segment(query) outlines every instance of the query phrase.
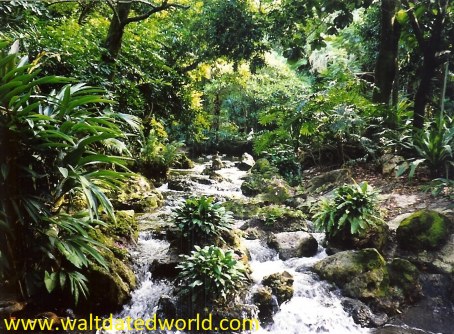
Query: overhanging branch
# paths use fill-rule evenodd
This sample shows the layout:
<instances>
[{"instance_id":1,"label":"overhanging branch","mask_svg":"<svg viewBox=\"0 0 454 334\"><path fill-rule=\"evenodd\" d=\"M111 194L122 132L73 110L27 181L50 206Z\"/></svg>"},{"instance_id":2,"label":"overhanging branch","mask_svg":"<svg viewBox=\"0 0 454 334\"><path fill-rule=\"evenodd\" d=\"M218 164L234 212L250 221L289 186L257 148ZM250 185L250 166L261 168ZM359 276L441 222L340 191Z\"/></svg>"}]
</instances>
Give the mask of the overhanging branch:
<instances>
[{"instance_id":1,"label":"overhanging branch","mask_svg":"<svg viewBox=\"0 0 454 334\"><path fill-rule=\"evenodd\" d=\"M168 1L163 1L161 5L160 6L156 6L151 4L146 1L141 1L139 2L145 3L151 6L152 8L144 14L133 17L126 19L123 23L124 26L133 22L138 22L146 19L153 15L153 14L173 8L188 9L191 7L180 4L172 3L168 3Z\"/></svg>"}]
</instances>

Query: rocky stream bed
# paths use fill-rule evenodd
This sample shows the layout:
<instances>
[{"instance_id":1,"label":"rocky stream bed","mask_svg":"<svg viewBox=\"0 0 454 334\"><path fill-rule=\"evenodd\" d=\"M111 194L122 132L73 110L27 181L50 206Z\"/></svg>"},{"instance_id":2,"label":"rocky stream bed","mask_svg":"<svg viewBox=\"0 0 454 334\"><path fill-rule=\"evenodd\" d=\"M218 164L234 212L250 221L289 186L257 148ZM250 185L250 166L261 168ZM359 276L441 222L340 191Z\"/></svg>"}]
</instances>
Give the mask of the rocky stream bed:
<instances>
[{"instance_id":1,"label":"rocky stream bed","mask_svg":"<svg viewBox=\"0 0 454 334\"><path fill-rule=\"evenodd\" d=\"M261 321L260 333L284 334L323 333L448 333L454 332L454 301L453 276L454 238L453 234L436 250L418 250L401 248L399 239L407 240L395 232L401 221L418 209L432 209L445 214L452 219L452 203L445 200L430 200L426 194L402 194L389 188L380 197L386 205L388 226L385 232L372 235L370 245L363 245L354 250L343 250L324 243L324 234L315 232L309 219L308 209L335 186L348 181L350 174L342 169L313 176L306 184L306 193L290 187L280 178L270 172L265 162L259 161L251 171L247 171L253 164L243 166L236 161L215 159L220 163L216 171L207 173L212 163L211 156L198 161L194 169L186 170L171 170L169 182L157 189L164 197L163 205L154 212L137 215L140 230L138 245L131 251L138 283L130 300L115 317L150 318L156 313L166 316L166 312L175 313L178 308L173 297L178 255L169 241L172 231L172 210L187 197L194 195L210 195L222 202L234 214L236 234L241 237L239 248L248 256L252 283L238 310L232 310L231 314L239 313L244 317L259 317ZM385 182L379 178L375 182L379 189ZM369 175L371 183L375 180Z\"/></svg>"}]
</instances>

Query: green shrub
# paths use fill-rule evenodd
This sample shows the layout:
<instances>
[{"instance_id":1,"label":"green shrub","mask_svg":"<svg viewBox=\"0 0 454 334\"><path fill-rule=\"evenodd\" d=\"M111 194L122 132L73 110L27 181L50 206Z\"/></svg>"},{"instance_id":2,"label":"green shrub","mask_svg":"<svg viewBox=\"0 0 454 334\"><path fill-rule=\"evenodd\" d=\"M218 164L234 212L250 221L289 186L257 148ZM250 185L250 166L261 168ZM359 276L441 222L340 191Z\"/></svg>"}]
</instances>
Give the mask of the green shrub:
<instances>
[{"instance_id":1,"label":"green shrub","mask_svg":"<svg viewBox=\"0 0 454 334\"><path fill-rule=\"evenodd\" d=\"M182 271L178 275L183 287L183 292L191 294L193 301L209 301L220 300L220 302L226 302L232 300L238 292L241 287L247 282L246 271L243 264L235 259L233 251L228 251L224 252L221 248L214 246L206 246L203 248L195 245L195 250L189 255L183 255L183 261L176 267Z\"/></svg>"},{"instance_id":2,"label":"green shrub","mask_svg":"<svg viewBox=\"0 0 454 334\"><path fill-rule=\"evenodd\" d=\"M9 43L0 41L0 194L0 281L7 280L26 298L46 287L49 292L57 288L70 291L76 303L81 295L87 295L86 279L82 274L91 262L103 266L107 265L100 252L104 246L92 238L88 232L101 225L99 218L102 212L115 219L112 205L106 193L119 187L129 174L120 171L125 169L125 159L121 156L127 152L123 141L127 135L122 119L134 120L128 116L114 113L104 108L112 102L104 98L102 90L81 84L70 84L73 80L53 76L39 77L36 63L28 64L28 57L18 58L19 43L15 42L9 52L5 49ZM63 87L48 94L43 93L43 87L50 88L58 84ZM82 208L75 202L82 197Z\"/></svg>"},{"instance_id":3,"label":"green shrub","mask_svg":"<svg viewBox=\"0 0 454 334\"><path fill-rule=\"evenodd\" d=\"M317 229L326 233L328 237L333 237L340 233L349 233L353 235L365 230L370 226L382 223L380 216L380 212L377 206L377 192L365 182L360 183L362 184L345 185L336 189L332 199L323 199L313 217L315 219L314 223Z\"/></svg>"},{"instance_id":4,"label":"green shrub","mask_svg":"<svg viewBox=\"0 0 454 334\"><path fill-rule=\"evenodd\" d=\"M193 245L202 244L209 242L211 244L217 240L222 240L221 235L223 231L228 231L231 227L232 221L232 217L231 213L226 211L224 207L222 207L220 203L215 202L213 197L200 196L199 198L195 197L188 198L184 203L184 204L175 210L176 216L175 223L189 243L189 248L192 248Z\"/></svg>"},{"instance_id":5,"label":"green shrub","mask_svg":"<svg viewBox=\"0 0 454 334\"><path fill-rule=\"evenodd\" d=\"M164 177L171 166L180 159L182 154L180 149L183 143L179 142L175 142L167 143L152 130L147 139L143 141L143 145L140 151L140 157L137 163L139 171L145 176L149 178Z\"/></svg>"}]
</instances>

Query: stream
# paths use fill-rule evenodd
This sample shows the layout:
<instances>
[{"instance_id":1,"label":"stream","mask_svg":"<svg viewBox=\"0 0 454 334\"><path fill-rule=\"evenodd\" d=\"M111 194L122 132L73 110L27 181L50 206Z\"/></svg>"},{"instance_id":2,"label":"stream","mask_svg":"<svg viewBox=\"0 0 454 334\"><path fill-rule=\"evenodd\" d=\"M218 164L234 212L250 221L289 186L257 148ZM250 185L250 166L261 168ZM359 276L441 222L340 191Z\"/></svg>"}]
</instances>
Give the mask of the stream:
<instances>
[{"instance_id":1,"label":"stream","mask_svg":"<svg viewBox=\"0 0 454 334\"><path fill-rule=\"evenodd\" d=\"M243 240L251 255L250 261L251 275L254 283L251 288L250 295L257 289L263 277L278 272L287 271L294 277L294 297L289 301L282 304L273 318L273 323L254 332L261 334L290 334L323 333L343 334L352 333L372 333L371 329L363 328L353 322L351 317L343 308L341 304L341 293L336 287L318 278L310 269L314 263L327 256L325 251L320 245L316 256L309 258L293 258L286 261L280 260L277 253L259 240ZM198 163L194 169L187 171L174 170L170 173L184 173L188 179L193 179L191 193L186 192L169 190L167 183L159 188L165 199L165 204L155 212L146 214L139 218L141 230L137 247L132 251L138 283L138 287L133 293L130 301L114 318L122 318L145 319L152 318L157 310L157 305L161 295L172 295L173 285L169 281L154 279L149 271L149 267L153 260L165 257L169 247L169 243L154 236L147 228L147 224L157 222L166 221L170 223L172 210L190 195L208 195L224 199L239 198L243 197L240 189L242 178L246 173L237 169L232 161L224 161L226 167L217 172L225 179L221 182L210 185L197 182L197 178L209 178L200 174L209 163L209 159L203 163ZM108 333L113 334L130 333L135 331L127 331L105 330L96 334ZM314 237L321 243L323 234L313 233ZM242 226L243 221L236 221L236 227ZM405 333L400 331L392 331L389 333ZM166 333L182 333L176 331Z\"/></svg>"}]
</instances>

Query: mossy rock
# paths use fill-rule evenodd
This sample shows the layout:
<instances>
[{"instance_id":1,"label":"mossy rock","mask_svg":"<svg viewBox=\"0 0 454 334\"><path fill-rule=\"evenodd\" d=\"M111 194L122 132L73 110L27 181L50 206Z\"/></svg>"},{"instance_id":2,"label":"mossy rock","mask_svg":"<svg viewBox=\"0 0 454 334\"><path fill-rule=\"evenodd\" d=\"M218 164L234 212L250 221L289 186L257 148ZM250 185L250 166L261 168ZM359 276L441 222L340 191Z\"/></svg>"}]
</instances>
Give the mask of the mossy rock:
<instances>
[{"instance_id":1,"label":"mossy rock","mask_svg":"<svg viewBox=\"0 0 454 334\"><path fill-rule=\"evenodd\" d=\"M266 159L262 158L257 160L251 170L252 173L257 174L264 174L265 176L278 174L278 169L270 164L270 162Z\"/></svg>"},{"instance_id":2,"label":"mossy rock","mask_svg":"<svg viewBox=\"0 0 454 334\"><path fill-rule=\"evenodd\" d=\"M104 229L106 236L111 236L118 240L125 241L133 241L137 240L138 236L138 223L136 219L134 210L116 210L115 213L115 221L105 216L103 217L107 225Z\"/></svg>"},{"instance_id":3,"label":"mossy rock","mask_svg":"<svg viewBox=\"0 0 454 334\"><path fill-rule=\"evenodd\" d=\"M420 284L419 277L420 273L416 266L407 260L398 258L396 258L387 264L390 282L390 286L394 288L394 293L402 297L407 303L411 303L418 300L422 295L422 288Z\"/></svg>"},{"instance_id":4,"label":"mossy rock","mask_svg":"<svg viewBox=\"0 0 454 334\"><path fill-rule=\"evenodd\" d=\"M331 252L337 249L342 250L357 249L374 248L381 251L385 248L389 233L389 226L383 223L378 223L375 225L369 225L363 230L359 231L359 233L352 235L350 231L350 225L346 225L342 232L334 235L327 235L326 239L327 247Z\"/></svg>"},{"instance_id":5,"label":"mossy rock","mask_svg":"<svg viewBox=\"0 0 454 334\"><path fill-rule=\"evenodd\" d=\"M433 250L441 248L446 242L449 236L449 232L451 223L447 217L435 211L429 210L421 210L414 213L402 221L397 229L396 234L397 240L401 248L417 252L425 250Z\"/></svg>"},{"instance_id":6,"label":"mossy rock","mask_svg":"<svg viewBox=\"0 0 454 334\"><path fill-rule=\"evenodd\" d=\"M133 210L136 212L152 212L161 206L164 202L162 194L143 176L137 174L129 179L120 189L110 196L112 199L112 204L116 210Z\"/></svg>"},{"instance_id":7,"label":"mossy rock","mask_svg":"<svg viewBox=\"0 0 454 334\"><path fill-rule=\"evenodd\" d=\"M277 302L273 295L272 291L270 287L264 286L266 287L259 287L255 293L253 294L252 299L253 303L257 306L259 313L258 315L261 321L267 323L272 321L272 317L276 312L278 308Z\"/></svg>"},{"instance_id":8,"label":"mossy rock","mask_svg":"<svg viewBox=\"0 0 454 334\"><path fill-rule=\"evenodd\" d=\"M334 283L342 289L347 296L360 299L379 298L385 296L389 283L388 273L385 260L376 249L370 248L356 251L344 251L328 257L318 262L314 265L314 269L322 278Z\"/></svg>"},{"instance_id":9,"label":"mossy rock","mask_svg":"<svg viewBox=\"0 0 454 334\"><path fill-rule=\"evenodd\" d=\"M293 284L294 280L292 275L285 271L281 273L275 273L265 277L264 278L261 284L265 287L269 287L274 295L275 295L280 305L281 304L289 300L293 297L294 291Z\"/></svg>"},{"instance_id":10,"label":"mossy rock","mask_svg":"<svg viewBox=\"0 0 454 334\"><path fill-rule=\"evenodd\" d=\"M264 204L262 201L251 198L252 199L236 199L228 200L221 205L228 211L232 212L234 219L248 219L256 216L261 208Z\"/></svg>"},{"instance_id":11,"label":"mossy rock","mask_svg":"<svg viewBox=\"0 0 454 334\"><path fill-rule=\"evenodd\" d=\"M186 154L181 154L177 160L173 163L171 167L173 168L180 169L191 169L195 167L195 166L194 162L190 159L188 158Z\"/></svg>"},{"instance_id":12,"label":"mossy rock","mask_svg":"<svg viewBox=\"0 0 454 334\"><path fill-rule=\"evenodd\" d=\"M245 180L241 186L241 190L244 195L250 197L260 195L260 199L267 202L274 203L283 203L288 199L293 196L293 191L286 181L279 176L265 177L261 174L252 174L245 178Z\"/></svg>"},{"instance_id":13,"label":"mossy rock","mask_svg":"<svg viewBox=\"0 0 454 334\"><path fill-rule=\"evenodd\" d=\"M95 310L99 312L113 312L120 309L129 299L132 291L136 286L136 279L133 271L128 265L116 257L109 251L103 251L102 254L107 263L107 269L97 264L91 264L86 275L89 282L89 301L90 305L85 306L90 310Z\"/></svg>"}]
</instances>

